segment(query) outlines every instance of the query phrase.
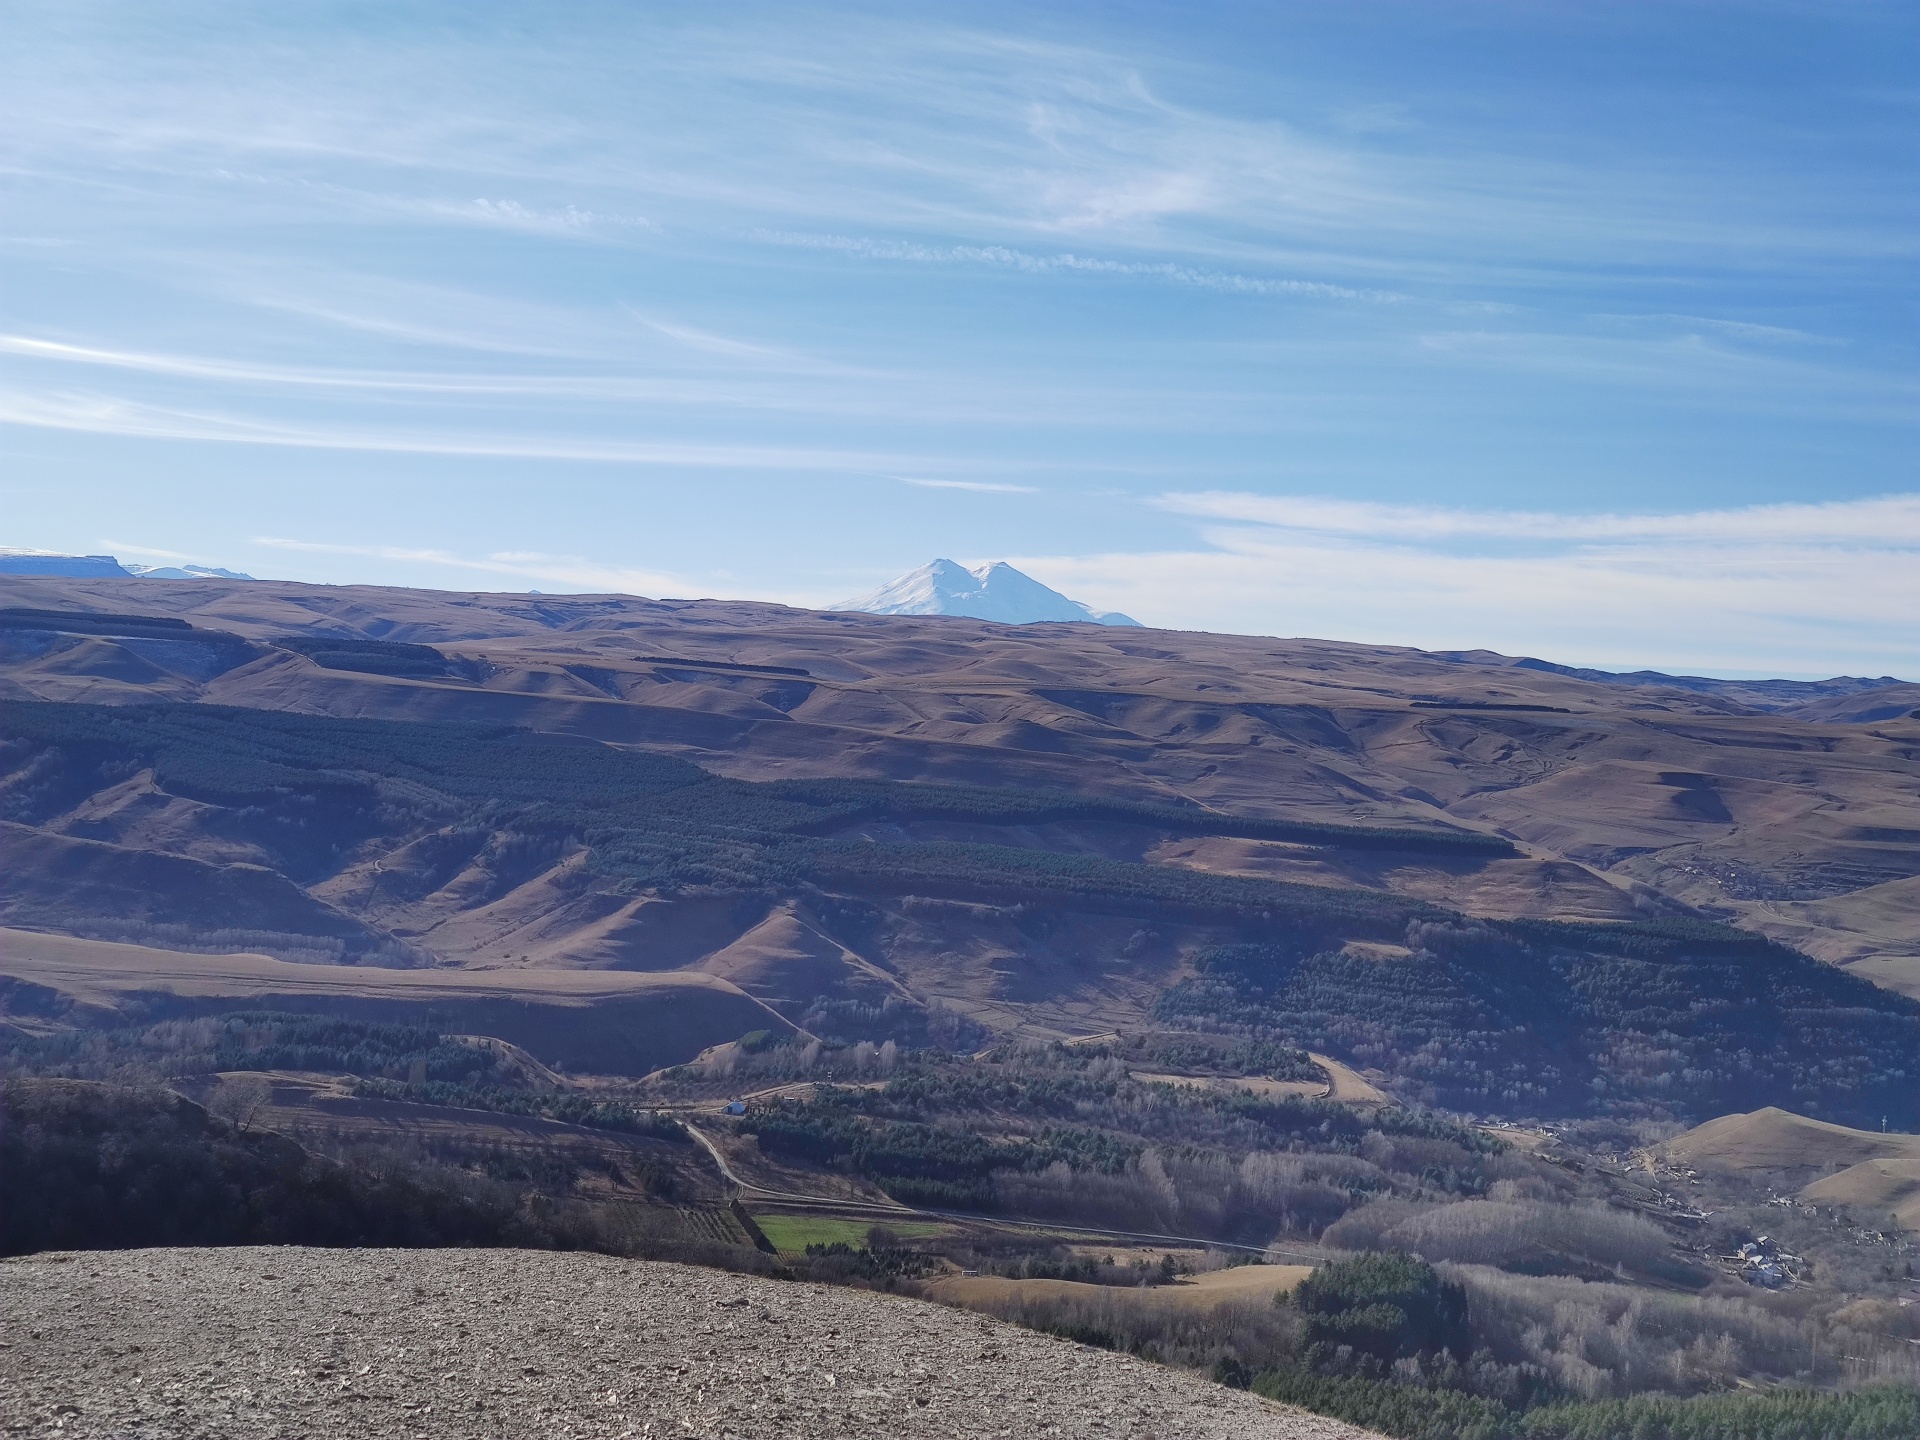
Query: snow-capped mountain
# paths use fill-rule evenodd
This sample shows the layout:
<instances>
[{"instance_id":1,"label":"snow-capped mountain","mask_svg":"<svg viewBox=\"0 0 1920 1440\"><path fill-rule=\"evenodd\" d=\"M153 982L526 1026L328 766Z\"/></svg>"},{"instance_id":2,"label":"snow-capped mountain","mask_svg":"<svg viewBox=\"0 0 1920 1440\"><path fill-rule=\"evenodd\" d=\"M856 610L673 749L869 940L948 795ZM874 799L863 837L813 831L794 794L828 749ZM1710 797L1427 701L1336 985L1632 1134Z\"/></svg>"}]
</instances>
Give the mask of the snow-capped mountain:
<instances>
[{"instance_id":1,"label":"snow-capped mountain","mask_svg":"<svg viewBox=\"0 0 1920 1440\"><path fill-rule=\"evenodd\" d=\"M112 555L79 556L31 549L0 547L0 575L99 578L195 579L216 578L234 580L253 580L251 575L220 568L193 564L178 566L155 566L121 563Z\"/></svg>"},{"instance_id":2,"label":"snow-capped mountain","mask_svg":"<svg viewBox=\"0 0 1920 1440\"><path fill-rule=\"evenodd\" d=\"M1118 612L1098 612L1051 589L1004 562L992 562L970 570L948 559L937 559L862 597L832 605L831 610L893 615L939 615L962 616L1008 624L1066 621L1135 627L1140 623Z\"/></svg>"},{"instance_id":3,"label":"snow-capped mountain","mask_svg":"<svg viewBox=\"0 0 1920 1440\"><path fill-rule=\"evenodd\" d=\"M138 578L157 579L203 579L214 578L234 580L252 580L256 578L251 575L222 568L191 564L176 566L150 566L129 564L124 566L128 573Z\"/></svg>"},{"instance_id":4,"label":"snow-capped mountain","mask_svg":"<svg viewBox=\"0 0 1920 1440\"><path fill-rule=\"evenodd\" d=\"M77 556L38 550L6 547L0 549L0 575L81 577L92 578L126 578L129 573L112 555Z\"/></svg>"}]
</instances>

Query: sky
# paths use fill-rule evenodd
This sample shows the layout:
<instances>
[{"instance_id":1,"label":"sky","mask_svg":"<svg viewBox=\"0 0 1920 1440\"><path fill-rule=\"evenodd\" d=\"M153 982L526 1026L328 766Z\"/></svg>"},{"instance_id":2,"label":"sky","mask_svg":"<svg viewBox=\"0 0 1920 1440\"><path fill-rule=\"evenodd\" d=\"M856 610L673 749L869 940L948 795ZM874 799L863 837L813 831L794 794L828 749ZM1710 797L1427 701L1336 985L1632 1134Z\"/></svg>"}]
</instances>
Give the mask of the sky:
<instances>
[{"instance_id":1,"label":"sky","mask_svg":"<svg viewBox=\"0 0 1920 1440\"><path fill-rule=\"evenodd\" d=\"M999 5L309 3L0 3L0 545L226 566L290 580L834 603L935 558L1007 561L1080 600L1161 626L1534 654L1562 662L1728 674L1920 676L1920 476L1915 475L1920 11L1904 0L1391 0Z\"/></svg>"}]
</instances>

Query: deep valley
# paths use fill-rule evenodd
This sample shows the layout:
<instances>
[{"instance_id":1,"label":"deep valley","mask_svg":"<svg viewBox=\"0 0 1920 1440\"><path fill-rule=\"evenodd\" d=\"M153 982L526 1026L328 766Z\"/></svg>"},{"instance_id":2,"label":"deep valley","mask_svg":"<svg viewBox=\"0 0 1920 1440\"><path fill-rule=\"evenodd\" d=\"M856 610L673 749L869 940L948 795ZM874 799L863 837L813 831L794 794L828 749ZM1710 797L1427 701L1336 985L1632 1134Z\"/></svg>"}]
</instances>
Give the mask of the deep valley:
<instances>
[{"instance_id":1,"label":"deep valley","mask_svg":"<svg viewBox=\"0 0 1920 1440\"><path fill-rule=\"evenodd\" d=\"M0 579L0 1039L7 1065L5 1246L13 1253L117 1244L478 1245L602 1251L925 1296L1174 1364L1403 1436L1601 1435L1635 1395L1702 1417L1715 1396L1760 1387L1759 1405L1877 1405L1912 1372L1920 1056L1920 688L1887 681L1746 682L1604 675L1507 657L1095 626L810 612L728 603L391 591L246 582ZM210 1209L142 1199L186 1184L236 1198ZM1377 1292L1401 1328L1365 1318Z\"/></svg>"}]
</instances>

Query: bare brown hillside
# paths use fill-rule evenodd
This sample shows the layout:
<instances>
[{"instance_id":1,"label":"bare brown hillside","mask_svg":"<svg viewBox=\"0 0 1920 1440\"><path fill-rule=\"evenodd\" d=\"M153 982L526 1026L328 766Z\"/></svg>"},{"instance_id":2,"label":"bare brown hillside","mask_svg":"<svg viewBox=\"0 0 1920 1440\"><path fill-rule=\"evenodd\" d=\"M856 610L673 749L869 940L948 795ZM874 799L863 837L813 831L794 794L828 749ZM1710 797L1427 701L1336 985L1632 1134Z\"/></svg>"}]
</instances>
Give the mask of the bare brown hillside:
<instances>
[{"instance_id":1,"label":"bare brown hillside","mask_svg":"<svg viewBox=\"0 0 1920 1440\"><path fill-rule=\"evenodd\" d=\"M1728 1170L1810 1170L1831 1172L1876 1159L1920 1159L1920 1136L1865 1131L1800 1116L1774 1106L1748 1113L1722 1116L1672 1138L1660 1148L1663 1154L1683 1163Z\"/></svg>"},{"instance_id":2,"label":"bare brown hillside","mask_svg":"<svg viewBox=\"0 0 1920 1440\"><path fill-rule=\"evenodd\" d=\"M1920 1136L1904 1133L1857 1130L1769 1107L1749 1113L1722 1116L1672 1138L1659 1148L1661 1157L1684 1166L1755 1175L1795 1188L1796 1199L1808 1205L1846 1208L1856 1215L1892 1229L1920 1230Z\"/></svg>"},{"instance_id":3,"label":"bare brown hillside","mask_svg":"<svg viewBox=\"0 0 1920 1440\"><path fill-rule=\"evenodd\" d=\"M1322 641L822 613L732 602L476 594L266 583L0 580L0 606L172 616L239 640L0 630L0 696L132 703L168 698L356 717L489 720L684 755L709 769L746 778L866 776L1052 788L1198 803L1239 814L1369 823L1444 823L1510 837L1521 853L1505 860L1335 853L1219 836L1166 842L1118 829L1093 842L1121 857L1219 872L1388 889L1492 917L1627 918L1677 906L1751 927L1894 989L1920 991L1920 733L1912 686L1628 683L1477 652L1450 655ZM667 915L568 895L562 855L507 886L456 872L417 915L386 914L391 934L433 927L446 952L494 962L592 964ZM799 914L742 928L680 913L658 938L739 984L789 986L850 964L845 948ZM253 861L242 841L196 829L193 805L134 776L61 820L59 834L228 865ZM271 640L321 635L431 645L445 656L444 674L407 676L330 668ZM380 912L371 860L313 892L343 915ZM912 822L874 838L971 839L935 822ZM877 997L890 977L869 973L857 985Z\"/></svg>"}]
</instances>

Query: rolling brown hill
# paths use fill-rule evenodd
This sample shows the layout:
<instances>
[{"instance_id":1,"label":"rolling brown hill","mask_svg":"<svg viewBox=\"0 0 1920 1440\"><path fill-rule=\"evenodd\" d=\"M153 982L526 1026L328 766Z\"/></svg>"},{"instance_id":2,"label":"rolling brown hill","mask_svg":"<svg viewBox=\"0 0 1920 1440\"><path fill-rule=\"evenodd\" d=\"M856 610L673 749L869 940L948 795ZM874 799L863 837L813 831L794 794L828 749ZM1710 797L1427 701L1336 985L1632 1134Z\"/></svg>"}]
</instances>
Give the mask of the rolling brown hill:
<instances>
[{"instance_id":1,"label":"rolling brown hill","mask_svg":"<svg viewBox=\"0 0 1920 1440\"><path fill-rule=\"evenodd\" d=\"M1660 1147L1663 1154L1678 1162L1727 1170L1787 1171L1805 1169L1831 1172L1877 1160L1920 1160L1920 1136L1859 1130L1790 1113L1775 1106L1751 1112L1722 1116L1672 1138Z\"/></svg>"},{"instance_id":2,"label":"rolling brown hill","mask_svg":"<svg viewBox=\"0 0 1920 1440\"><path fill-rule=\"evenodd\" d=\"M713 772L752 779L861 776L998 786L1026 785L1205 806L1235 814L1343 822L1453 826L1512 839L1509 858L1314 851L1274 840L1111 833L1074 842L1161 864L1324 885L1374 887L1492 917L1611 919L1680 912L1726 919L1909 994L1920 994L1920 735L1909 685L1704 682L1572 672L1484 652L1444 653L1320 641L811 612L747 603L483 594L264 583L9 578L0 582L0 607L170 617L193 630L116 636L15 623L0 630L0 697L128 703L173 699L351 717L490 721L685 756ZM436 952L470 961L593 964L667 916L566 894L564 856L531 889L452 885L419 914L388 913L377 928L394 935L432 927ZM59 819L55 834L230 866L261 858L195 824L193 805L135 775ZM722 973L797 977L846 958L796 916L754 935L677 914L670 946L713 955ZM439 673L367 673L271 643L332 637L436 647ZM868 827L874 839L985 840L964 824L930 820ZM367 876L348 868L313 891L342 915Z\"/></svg>"},{"instance_id":3,"label":"rolling brown hill","mask_svg":"<svg viewBox=\"0 0 1920 1440\"><path fill-rule=\"evenodd\" d=\"M1890 1222L1889 1228L1920 1231L1920 1135L1851 1129L1770 1107L1749 1113L1723 1116L1674 1137L1658 1148L1670 1162L1725 1171L1759 1173L1799 1186L1795 1197L1809 1205L1846 1208L1863 1219Z\"/></svg>"}]
</instances>

